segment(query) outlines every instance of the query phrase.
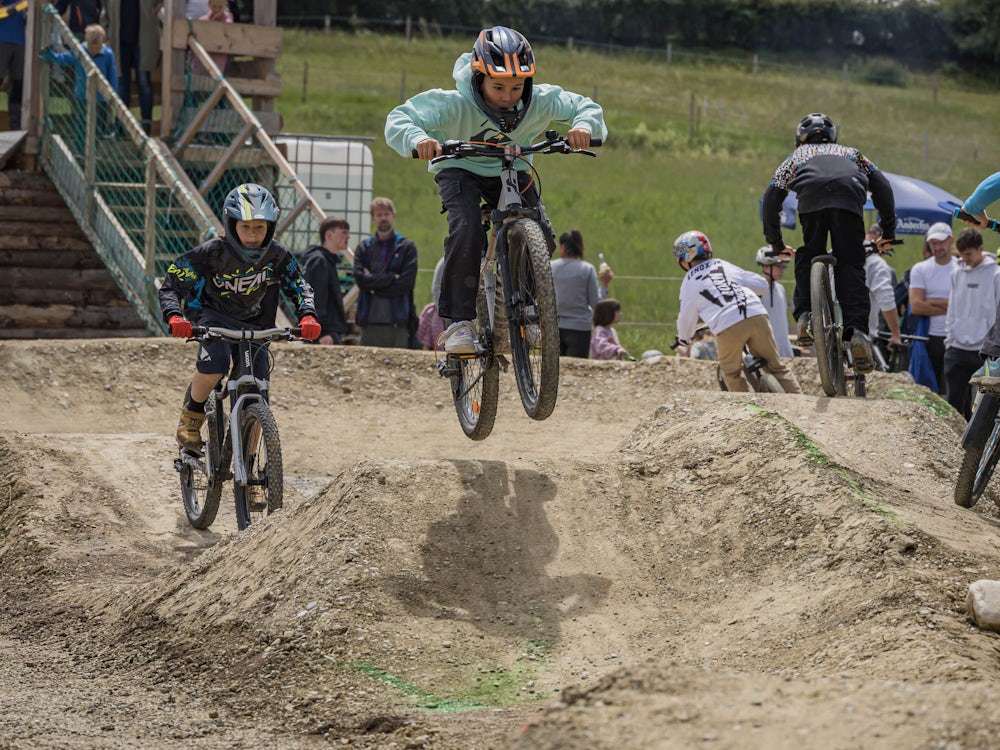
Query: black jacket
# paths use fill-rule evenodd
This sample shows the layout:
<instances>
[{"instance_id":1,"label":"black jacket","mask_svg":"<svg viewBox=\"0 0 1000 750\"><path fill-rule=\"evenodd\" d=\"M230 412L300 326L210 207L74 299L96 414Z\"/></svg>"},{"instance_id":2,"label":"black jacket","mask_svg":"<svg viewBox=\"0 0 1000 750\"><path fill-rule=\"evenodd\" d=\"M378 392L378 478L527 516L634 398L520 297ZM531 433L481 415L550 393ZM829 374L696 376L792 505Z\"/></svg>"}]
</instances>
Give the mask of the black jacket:
<instances>
[{"instance_id":1,"label":"black jacket","mask_svg":"<svg viewBox=\"0 0 1000 750\"><path fill-rule=\"evenodd\" d=\"M894 239L896 222L893 192L890 183L883 173L857 149L833 143L801 145L778 167L763 197L762 213L765 239L774 247L783 246L779 215L782 204L789 190L796 192L799 214L809 213L831 208L851 211L862 216L868 192L872 193L872 201L879 214L879 222L885 239Z\"/></svg>"},{"instance_id":2,"label":"black jacket","mask_svg":"<svg viewBox=\"0 0 1000 750\"><path fill-rule=\"evenodd\" d=\"M322 335L332 335L336 343L341 343L343 336L347 331L347 321L341 292L339 274L339 256L331 252L321 245L312 245L300 257L303 275L313 290L317 317L322 327Z\"/></svg>"},{"instance_id":3,"label":"black jacket","mask_svg":"<svg viewBox=\"0 0 1000 750\"><path fill-rule=\"evenodd\" d=\"M238 257L222 238L214 238L189 251L171 263L159 291L159 299L164 322L174 315L182 315L196 322L203 319L215 322L232 321L257 329L274 327L279 301L279 291L283 292L295 307L299 320L305 315L316 315L312 289L305 280L293 255L279 242L273 241L259 262L249 265Z\"/></svg>"}]
</instances>

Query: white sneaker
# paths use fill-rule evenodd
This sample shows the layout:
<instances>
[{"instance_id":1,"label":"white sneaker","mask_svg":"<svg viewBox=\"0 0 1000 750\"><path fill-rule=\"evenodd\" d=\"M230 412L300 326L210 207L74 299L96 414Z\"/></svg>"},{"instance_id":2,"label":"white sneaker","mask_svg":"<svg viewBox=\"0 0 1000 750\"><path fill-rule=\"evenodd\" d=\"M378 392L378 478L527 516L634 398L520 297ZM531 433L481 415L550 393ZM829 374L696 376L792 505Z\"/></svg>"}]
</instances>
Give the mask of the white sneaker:
<instances>
[{"instance_id":1,"label":"white sneaker","mask_svg":"<svg viewBox=\"0 0 1000 750\"><path fill-rule=\"evenodd\" d=\"M450 354L476 354L475 342L478 335L472 321L459 321L453 323L439 335L438 342L439 347L443 342L445 353Z\"/></svg>"}]
</instances>

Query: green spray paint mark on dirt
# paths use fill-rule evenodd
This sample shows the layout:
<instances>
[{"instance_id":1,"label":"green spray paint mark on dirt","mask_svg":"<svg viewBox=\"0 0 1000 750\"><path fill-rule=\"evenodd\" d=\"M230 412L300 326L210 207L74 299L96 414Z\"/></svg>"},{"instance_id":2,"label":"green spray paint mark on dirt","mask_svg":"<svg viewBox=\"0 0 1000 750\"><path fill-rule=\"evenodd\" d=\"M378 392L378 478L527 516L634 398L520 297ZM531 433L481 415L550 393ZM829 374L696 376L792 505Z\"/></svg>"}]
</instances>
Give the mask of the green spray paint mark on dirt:
<instances>
[{"instance_id":1,"label":"green spray paint mark on dirt","mask_svg":"<svg viewBox=\"0 0 1000 750\"><path fill-rule=\"evenodd\" d=\"M747 403L747 407L753 412L764 418L780 421L792 432L795 444L808 455L811 461L821 466L832 468L843 480L848 486L852 494L865 506L880 516L892 523L899 523L898 517L890 510L876 501L862 486L854 474L831 458L799 428L778 414L761 408L755 404Z\"/></svg>"},{"instance_id":2,"label":"green spray paint mark on dirt","mask_svg":"<svg viewBox=\"0 0 1000 750\"><path fill-rule=\"evenodd\" d=\"M906 388L896 388L889 391L888 396L892 399L917 403L927 407L936 417L945 418L955 414L953 407L944 399L938 395L929 391Z\"/></svg>"},{"instance_id":3,"label":"green spray paint mark on dirt","mask_svg":"<svg viewBox=\"0 0 1000 750\"><path fill-rule=\"evenodd\" d=\"M522 688L530 688L532 682L547 666L547 650L550 644L543 640L532 640L527 643L524 651L509 670L498 666L479 668L475 686L463 694L445 697L436 695L379 667L363 663L353 665L354 669L368 675L393 688L421 709L437 712L459 712L533 702L547 697L534 692L526 693Z\"/></svg>"}]
</instances>

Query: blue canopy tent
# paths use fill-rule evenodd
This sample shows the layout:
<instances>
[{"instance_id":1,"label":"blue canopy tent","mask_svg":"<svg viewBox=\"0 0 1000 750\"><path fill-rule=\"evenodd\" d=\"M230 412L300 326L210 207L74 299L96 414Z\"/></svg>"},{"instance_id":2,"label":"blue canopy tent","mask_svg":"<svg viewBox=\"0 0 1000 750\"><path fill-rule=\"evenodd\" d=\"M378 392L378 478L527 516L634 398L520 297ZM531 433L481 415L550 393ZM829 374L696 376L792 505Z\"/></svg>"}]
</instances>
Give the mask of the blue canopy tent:
<instances>
[{"instance_id":1,"label":"blue canopy tent","mask_svg":"<svg viewBox=\"0 0 1000 750\"><path fill-rule=\"evenodd\" d=\"M895 209L897 220L896 235L905 234L923 235L934 222L952 223L954 207L962 205L962 200L944 190L921 180L888 172L884 172L892 187L895 200ZM797 202L794 192L789 192L782 206L781 216L782 226L792 228L796 226L796 216ZM866 211L875 211L870 196L864 207Z\"/></svg>"}]
</instances>

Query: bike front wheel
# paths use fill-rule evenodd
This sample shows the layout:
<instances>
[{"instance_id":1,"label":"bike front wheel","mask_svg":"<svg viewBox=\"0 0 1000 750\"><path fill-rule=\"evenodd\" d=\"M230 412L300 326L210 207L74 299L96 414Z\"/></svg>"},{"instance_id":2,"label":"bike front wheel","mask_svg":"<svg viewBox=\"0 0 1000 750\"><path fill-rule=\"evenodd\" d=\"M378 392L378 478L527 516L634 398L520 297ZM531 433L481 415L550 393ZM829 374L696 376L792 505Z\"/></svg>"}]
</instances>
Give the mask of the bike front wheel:
<instances>
[{"instance_id":1,"label":"bike front wheel","mask_svg":"<svg viewBox=\"0 0 1000 750\"><path fill-rule=\"evenodd\" d=\"M283 470L281 449L277 426L272 413L266 403L256 402L245 407L240 421L241 457L247 480L245 486L234 483L235 503L238 529L242 530L253 523L258 522L283 506Z\"/></svg>"},{"instance_id":2,"label":"bike front wheel","mask_svg":"<svg viewBox=\"0 0 1000 750\"><path fill-rule=\"evenodd\" d=\"M489 325L489 312L484 289L480 287L477 297L477 317L479 333L480 355L455 355L449 358L451 366L451 384L453 399L460 424L466 436L473 440L482 440L489 436L494 426L498 405L499 383L499 365L493 354L495 343L492 330Z\"/></svg>"},{"instance_id":3,"label":"bike front wheel","mask_svg":"<svg viewBox=\"0 0 1000 750\"><path fill-rule=\"evenodd\" d=\"M216 518L219 508L223 483L231 458L231 444L227 439L223 445L222 435L224 431L217 395L213 390L205 404L207 437L205 443L206 470L211 466L211 474L194 467L191 463L184 464L180 470L181 490L187 517L192 527L203 530L209 528Z\"/></svg>"},{"instance_id":4,"label":"bike front wheel","mask_svg":"<svg viewBox=\"0 0 1000 750\"><path fill-rule=\"evenodd\" d=\"M785 393L784 389L775 376L768 372L760 372L755 390L762 393Z\"/></svg>"},{"instance_id":5,"label":"bike front wheel","mask_svg":"<svg viewBox=\"0 0 1000 750\"><path fill-rule=\"evenodd\" d=\"M510 304L508 319L511 352L517 384L523 407L528 416L536 420L546 419L553 412L557 399L559 372L559 337L555 293L548 249L540 226L531 219L519 219L511 225L506 234L510 289L506 290Z\"/></svg>"},{"instance_id":6,"label":"bike front wheel","mask_svg":"<svg viewBox=\"0 0 1000 750\"><path fill-rule=\"evenodd\" d=\"M998 439L996 420L997 415L1000 410L1000 400L987 394L979 398L963 440L963 457L958 473L954 496L955 503L961 507L971 508L978 502L989 478L988 474L984 481L980 481L980 465L988 446L992 445L995 451ZM979 437L986 429L990 429L989 425L993 425L990 434L985 442ZM992 474L993 466L988 473Z\"/></svg>"},{"instance_id":7,"label":"bike front wheel","mask_svg":"<svg viewBox=\"0 0 1000 750\"><path fill-rule=\"evenodd\" d=\"M810 278L810 295L814 344L821 383L824 393L828 396L846 395L846 382L840 326L837 321L832 282L827 264L814 261L811 267Z\"/></svg>"}]
</instances>

